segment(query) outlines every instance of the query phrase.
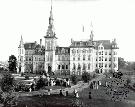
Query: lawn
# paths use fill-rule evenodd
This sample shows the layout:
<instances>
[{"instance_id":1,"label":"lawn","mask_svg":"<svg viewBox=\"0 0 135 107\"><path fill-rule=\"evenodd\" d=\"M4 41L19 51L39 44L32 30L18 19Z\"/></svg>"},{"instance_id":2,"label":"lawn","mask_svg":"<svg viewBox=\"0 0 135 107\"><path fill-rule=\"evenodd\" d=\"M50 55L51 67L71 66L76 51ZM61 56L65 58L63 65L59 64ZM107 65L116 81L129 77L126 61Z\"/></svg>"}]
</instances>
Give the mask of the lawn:
<instances>
[{"instance_id":1,"label":"lawn","mask_svg":"<svg viewBox=\"0 0 135 107\"><path fill-rule=\"evenodd\" d=\"M90 89L88 88L85 89L80 92L79 91L80 99L89 107L135 107L135 104L129 103L124 102L128 100L130 100L128 99L133 100L135 98L134 93L130 91L126 99L124 101L124 99L121 101L114 101L114 99L112 99L111 95L107 95L106 93L106 89L102 87L98 87L100 88L98 90L94 89L96 90L91 90L92 99L89 99L88 92L89 94Z\"/></svg>"}]
</instances>

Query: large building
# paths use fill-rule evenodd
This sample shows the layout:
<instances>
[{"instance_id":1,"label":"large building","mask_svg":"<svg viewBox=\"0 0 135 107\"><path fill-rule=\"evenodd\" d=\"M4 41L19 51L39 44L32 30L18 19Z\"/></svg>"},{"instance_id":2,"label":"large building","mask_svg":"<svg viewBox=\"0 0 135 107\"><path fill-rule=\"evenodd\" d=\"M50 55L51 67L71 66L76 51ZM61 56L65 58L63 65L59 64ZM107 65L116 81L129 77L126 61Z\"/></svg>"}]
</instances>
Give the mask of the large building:
<instances>
[{"instance_id":1,"label":"large building","mask_svg":"<svg viewBox=\"0 0 135 107\"><path fill-rule=\"evenodd\" d=\"M84 72L88 72L91 73L94 71L101 73L111 71L109 70L116 71L118 70L118 58L117 54L118 52L118 48L115 38L113 41L107 40L94 40L93 37L93 31L91 30L90 38L86 41L75 41L71 39L71 45L68 47L61 47L57 46L57 38L54 30L54 26L53 21L54 21L52 11L52 5L51 8L49 20L49 25L47 31L46 36L44 36L45 40L45 44L43 46L41 38L40 40L40 45L36 42L30 43L24 43L23 40L22 35L21 38L20 43L18 49L18 72L24 72L39 73L44 71L47 72L51 72L51 70L54 74L65 75L69 75L73 74L80 75Z\"/></svg>"}]
</instances>

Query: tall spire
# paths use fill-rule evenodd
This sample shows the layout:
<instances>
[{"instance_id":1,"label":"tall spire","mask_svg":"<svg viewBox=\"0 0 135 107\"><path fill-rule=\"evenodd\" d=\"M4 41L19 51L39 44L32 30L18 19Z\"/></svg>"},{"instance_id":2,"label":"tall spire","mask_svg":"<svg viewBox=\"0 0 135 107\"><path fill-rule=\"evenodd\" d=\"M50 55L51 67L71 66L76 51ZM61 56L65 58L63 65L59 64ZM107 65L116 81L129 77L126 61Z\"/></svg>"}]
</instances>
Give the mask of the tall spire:
<instances>
[{"instance_id":1,"label":"tall spire","mask_svg":"<svg viewBox=\"0 0 135 107\"><path fill-rule=\"evenodd\" d=\"M51 7L49 19L49 26L48 27L46 36L49 37L55 37L54 27L53 23L54 19L53 19L52 6L52 0L51 1Z\"/></svg>"},{"instance_id":2,"label":"tall spire","mask_svg":"<svg viewBox=\"0 0 135 107\"><path fill-rule=\"evenodd\" d=\"M93 30L93 25L91 20L90 30L91 30L90 36L90 40L93 41L93 35L94 37Z\"/></svg>"},{"instance_id":3,"label":"tall spire","mask_svg":"<svg viewBox=\"0 0 135 107\"><path fill-rule=\"evenodd\" d=\"M21 34L20 46L21 47L23 47L23 39Z\"/></svg>"},{"instance_id":4,"label":"tall spire","mask_svg":"<svg viewBox=\"0 0 135 107\"><path fill-rule=\"evenodd\" d=\"M49 24L53 24L53 20L52 7L52 0L51 1L51 7L49 20Z\"/></svg>"}]
</instances>

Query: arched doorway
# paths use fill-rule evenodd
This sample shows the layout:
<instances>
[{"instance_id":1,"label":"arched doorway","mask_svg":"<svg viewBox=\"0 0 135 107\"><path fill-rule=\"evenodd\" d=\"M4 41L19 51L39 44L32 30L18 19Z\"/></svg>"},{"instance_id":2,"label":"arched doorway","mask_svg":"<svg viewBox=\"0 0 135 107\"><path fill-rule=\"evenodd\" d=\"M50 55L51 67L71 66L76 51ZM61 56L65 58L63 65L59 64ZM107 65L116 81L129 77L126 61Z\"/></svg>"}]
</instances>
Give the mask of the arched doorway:
<instances>
[{"instance_id":1,"label":"arched doorway","mask_svg":"<svg viewBox=\"0 0 135 107\"><path fill-rule=\"evenodd\" d=\"M49 64L48 66L48 74L51 75L52 69L52 68Z\"/></svg>"}]
</instances>

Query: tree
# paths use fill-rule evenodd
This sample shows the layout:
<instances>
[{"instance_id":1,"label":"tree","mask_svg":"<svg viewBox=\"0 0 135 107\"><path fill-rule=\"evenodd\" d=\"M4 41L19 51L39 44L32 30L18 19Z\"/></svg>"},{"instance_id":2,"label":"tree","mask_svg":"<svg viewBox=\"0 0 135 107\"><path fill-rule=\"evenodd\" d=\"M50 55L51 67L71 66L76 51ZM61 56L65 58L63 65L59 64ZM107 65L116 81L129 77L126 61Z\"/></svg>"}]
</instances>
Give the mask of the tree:
<instances>
[{"instance_id":1,"label":"tree","mask_svg":"<svg viewBox=\"0 0 135 107\"><path fill-rule=\"evenodd\" d=\"M14 82L15 84L14 79L10 73L6 73L2 75L4 76L3 77L1 81L1 88L3 92L8 92L12 90L13 90L14 86Z\"/></svg>"},{"instance_id":2,"label":"tree","mask_svg":"<svg viewBox=\"0 0 135 107\"><path fill-rule=\"evenodd\" d=\"M17 69L16 67L17 65L17 60L15 56L14 55L10 55L12 56L9 56L9 62L8 60L9 66L9 71L13 72L11 73L16 73Z\"/></svg>"},{"instance_id":3,"label":"tree","mask_svg":"<svg viewBox=\"0 0 135 107\"><path fill-rule=\"evenodd\" d=\"M17 96L13 94L13 92L15 84L13 83L15 83L14 80L14 79L10 73L6 73L2 75L4 76L3 77L1 81L1 90L2 90L0 94L0 100L2 104L3 102L3 106L6 107L11 107L12 104L13 106L13 102L14 104L17 98Z\"/></svg>"},{"instance_id":4,"label":"tree","mask_svg":"<svg viewBox=\"0 0 135 107\"><path fill-rule=\"evenodd\" d=\"M125 67L126 63L126 61L124 61L124 58L118 57L118 68L121 69Z\"/></svg>"},{"instance_id":5,"label":"tree","mask_svg":"<svg viewBox=\"0 0 135 107\"><path fill-rule=\"evenodd\" d=\"M44 85L45 87L45 81L42 77L41 75L38 81L37 80L36 88L39 89L43 87Z\"/></svg>"},{"instance_id":6,"label":"tree","mask_svg":"<svg viewBox=\"0 0 135 107\"><path fill-rule=\"evenodd\" d=\"M77 84L77 76L75 75L71 75L71 80L73 84Z\"/></svg>"},{"instance_id":7,"label":"tree","mask_svg":"<svg viewBox=\"0 0 135 107\"><path fill-rule=\"evenodd\" d=\"M82 75L82 79L85 83L89 81L90 79L90 74L88 72L84 72Z\"/></svg>"}]
</instances>

